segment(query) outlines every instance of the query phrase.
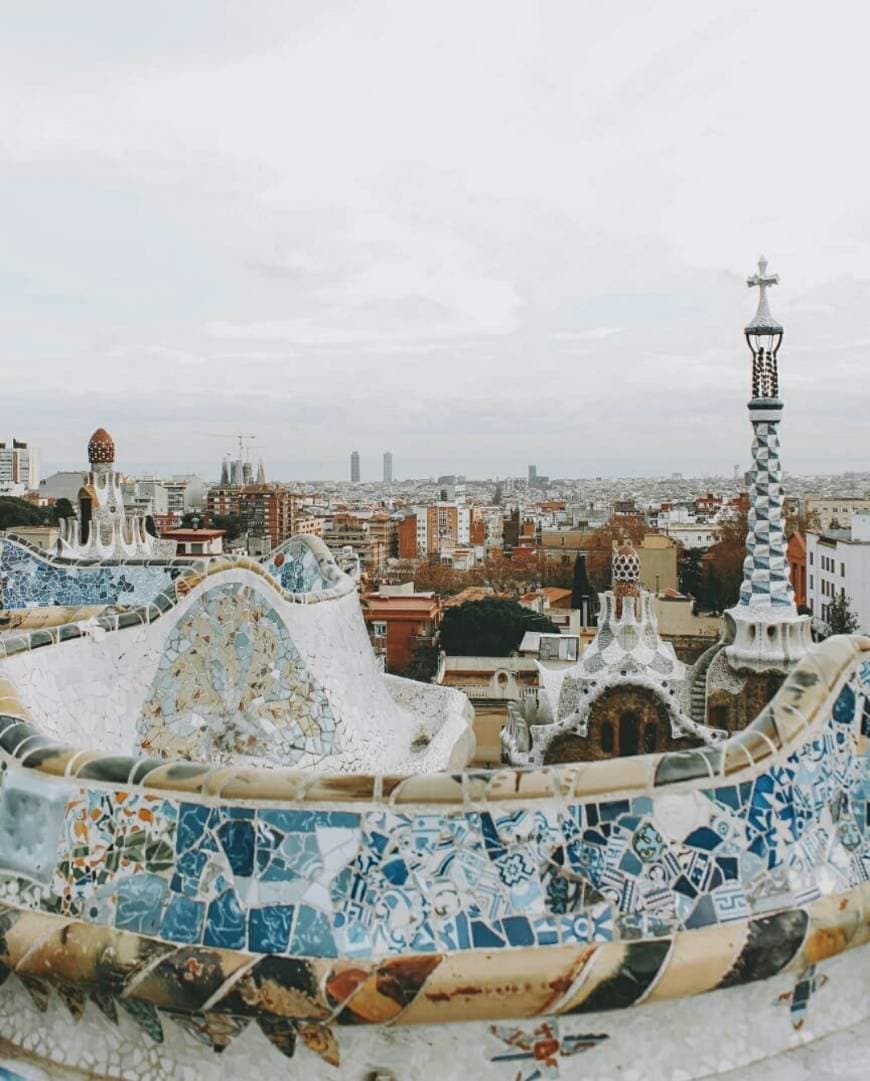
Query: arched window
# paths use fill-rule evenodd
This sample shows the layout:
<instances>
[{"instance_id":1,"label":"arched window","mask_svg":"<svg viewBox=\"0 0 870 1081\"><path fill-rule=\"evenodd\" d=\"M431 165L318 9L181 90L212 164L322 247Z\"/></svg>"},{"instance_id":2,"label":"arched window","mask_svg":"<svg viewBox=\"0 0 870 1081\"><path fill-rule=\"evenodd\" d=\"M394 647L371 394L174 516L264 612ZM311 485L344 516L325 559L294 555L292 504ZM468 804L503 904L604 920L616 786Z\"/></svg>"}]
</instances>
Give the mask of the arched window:
<instances>
[{"instance_id":1,"label":"arched window","mask_svg":"<svg viewBox=\"0 0 870 1081\"><path fill-rule=\"evenodd\" d=\"M601 725L601 748L604 753L611 754L614 748L614 740L613 727L610 721L604 720Z\"/></svg>"},{"instance_id":2,"label":"arched window","mask_svg":"<svg viewBox=\"0 0 870 1081\"><path fill-rule=\"evenodd\" d=\"M639 749L639 717L634 711L625 711L620 715L619 728L619 753L621 757L636 755Z\"/></svg>"},{"instance_id":3,"label":"arched window","mask_svg":"<svg viewBox=\"0 0 870 1081\"><path fill-rule=\"evenodd\" d=\"M645 725L643 737L643 745L644 753L650 754L656 752L657 742L657 723L653 720Z\"/></svg>"}]
</instances>

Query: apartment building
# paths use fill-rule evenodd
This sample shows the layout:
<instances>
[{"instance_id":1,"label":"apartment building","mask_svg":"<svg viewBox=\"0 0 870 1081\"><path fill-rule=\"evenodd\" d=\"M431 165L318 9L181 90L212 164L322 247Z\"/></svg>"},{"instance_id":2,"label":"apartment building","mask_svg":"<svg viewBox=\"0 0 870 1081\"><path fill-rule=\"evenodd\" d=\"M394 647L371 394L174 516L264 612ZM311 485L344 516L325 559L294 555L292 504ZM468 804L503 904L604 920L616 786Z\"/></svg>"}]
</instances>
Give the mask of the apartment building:
<instances>
[{"instance_id":1,"label":"apartment building","mask_svg":"<svg viewBox=\"0 0 870 1081\"><path fill-rule=\"evenodd\" d=\"M15 495L23 495L25 492L38 489L40 481L39 472L39 451L35 448L29 447L26 442L14 439L10 447L4 442L0 442L0 494Z\"/></svg>"},{"instance_id":2,"label":"apartment building","mask_svg":"<svg viewBox=\"0 0 870 1081\"><path fill-rule=\"evenodd\" d=\"M815 629L825 634L830 613L831 602L836 597L845 597L858 619L860 633L870 633L870 513L853 515L850 530L806 531L806 546L807 604L812 615Z\"/></svg>"}]
</instances>

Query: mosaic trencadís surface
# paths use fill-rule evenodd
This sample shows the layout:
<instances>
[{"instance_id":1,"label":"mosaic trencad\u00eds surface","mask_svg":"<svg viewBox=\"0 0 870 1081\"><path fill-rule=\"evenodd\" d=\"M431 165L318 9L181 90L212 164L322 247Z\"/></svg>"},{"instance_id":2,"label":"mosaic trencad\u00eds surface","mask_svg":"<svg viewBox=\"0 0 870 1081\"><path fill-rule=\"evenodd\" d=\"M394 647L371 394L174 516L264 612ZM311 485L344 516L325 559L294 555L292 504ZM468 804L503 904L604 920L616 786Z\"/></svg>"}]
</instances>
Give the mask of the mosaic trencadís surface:
<instances>
[{"instance_id":1,"label":"mosaic trencad\u00eds surface","mask_svg":"<svg viewBox=\"0 0 870 1081\"><path fill-rule=\"evenodd\" d=\"M645 998L732 986L793 968L803 973L820 960L866 940L870 869L867 792L870 673L866 641L838 639L802 662L755 725L719 747L542 771L515 770L408 777L358 776L333 778L289 771L217 770L191 763L93 757L55 746L15 713L13 689L4 698L0 865L3 871L0 959L38 997L56 987L75 1004L99 994L104 1010L133 1012L153 1039L162 1031L161 1012L201 1031L216 1048L253 1019L277 1046L307 1038L337 1056L334 1024L405 1023L572 1014L625 1007ZM78 943L75 963L51 946L59 935Z\"/></svg>"},{"instance_id":2,"label":"mosaic trencad\u00eds surface","mask_svg":"<svg viewBox=\"0 0 870 1081\"><path fill-rule=\"evenodd\" d=\"M145 605L181 577L190 577L202 572L207 563L201 559L180 557L173 560L138 560L94 561L50 556L21 538L0 538L0 610L97 605ZM340 586L343 577L327 550L306 539L291 538L276 549L264 563L264 568L288 594L320 593Z\"/></svg>"},{"instance_id":3,"label":"mosaic trencad\u00eds surface","mask_svg":"<svg viewBox=\"0 0 870 1081\"><path fill-rule=\"evenodd\" d=\"M14 768L4 770L1 864L36 879L18 887L38 908L184 943L307 957L358 957L647 939L759 915L788 903L802 904L870 881L866 733L870 711L870 661L841 690L823 727L780 763L771 763L751 780L700 784L689 793L670 791L686 765L699 768L689 755L675 765L664 755L649 794L507 808L414 811L388 801L370 810L217 806L141 789L108 792ZM6 752L25 751L34 733L23 723L7 717L0 744ZM711 766L717 752L695 755Z\"/></svg>"},{"instance_id":4,"label":"mosaic trencad\u00eds surface","mask_svg":"<svg viewBox=\"0 0 870 1081\"><path fill-rule=\"evenodd\" d=\"M191 567L191 561L185 559L169 562L122 561L97 563L48 556L22 541L0 537L0 609L7 610L52 607L73 607L85 605L145 604Z\"/></svg>"},{"instance_id":5,"label":"mosaic trencad\u00eds surface","mask_svg":"<svg viewBox=\"0 0 870 1081\"><path fill-rule=\"evenodd\" d=\"M163 647L157 669L140 713L137 731L138 745L149 754L205 759L215 764L245 757L282 764L307 766L342 750L331 703L298 651L284 621L264 595L241 583L227 583L209 591L173 627Z\"/></svg>"},{"instance_id":6,"label":"mosaic trencad\u00eds surface","mask_svg":"<svg viewBox=\"0 0 870 1081\"><path fill-rule=\"evenodd\" d=\"M19 697L46 736L80 743L91 739L115 754L143 752L165 758L208 759L212 764L249 763L358 772L379 767L420 772L465 764L473 747L468 701L456 690L385 676L375 658L360 610L355 581L341 572L320 539L306 537L285 546L274 558L296 566L288 581L313 587L308 593L288 593L264 566L242 557L209 560L185 568L145 605L88 610L88 619L5 635L0 643L0 676L15 678Z\"/></svg>"}]
</instances>

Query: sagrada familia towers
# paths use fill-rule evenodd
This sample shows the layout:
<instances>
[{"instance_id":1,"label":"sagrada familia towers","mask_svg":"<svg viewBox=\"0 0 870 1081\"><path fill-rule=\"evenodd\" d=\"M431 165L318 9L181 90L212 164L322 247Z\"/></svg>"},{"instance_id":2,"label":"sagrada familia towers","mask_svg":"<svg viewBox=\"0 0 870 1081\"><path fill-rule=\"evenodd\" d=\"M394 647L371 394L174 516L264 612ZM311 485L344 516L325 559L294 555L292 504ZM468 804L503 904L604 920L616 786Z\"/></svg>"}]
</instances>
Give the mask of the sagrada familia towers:
<instances>
[{"instance_id":1,"label":"sagrada familia towers","mask_svg":"<svg viewBox=\"0 0 870 1081\"><path fill-rule=\"evenodd\" d=\"M770 312L767 290L779 281L762 257L747 284L759 290L758 309L744 331L752 356L752 397L748 406L753 435L744 577L737 604L725 613L725 634L689 668L678 660L671 645L660 639L649 593L639 588L637 556L628 542L614 546L612 589L599 596L601 616L596 636L575 665L558 671L541 666L539 703L513 708L502 737L505 758L516 764L540 764L647 753L715 742L748 724L773 696L784 678L811 646L810 617L798 613L788 572L778 431L784 406L779 396L778 357L784 330Z\"/></svg>"}]
</instances>

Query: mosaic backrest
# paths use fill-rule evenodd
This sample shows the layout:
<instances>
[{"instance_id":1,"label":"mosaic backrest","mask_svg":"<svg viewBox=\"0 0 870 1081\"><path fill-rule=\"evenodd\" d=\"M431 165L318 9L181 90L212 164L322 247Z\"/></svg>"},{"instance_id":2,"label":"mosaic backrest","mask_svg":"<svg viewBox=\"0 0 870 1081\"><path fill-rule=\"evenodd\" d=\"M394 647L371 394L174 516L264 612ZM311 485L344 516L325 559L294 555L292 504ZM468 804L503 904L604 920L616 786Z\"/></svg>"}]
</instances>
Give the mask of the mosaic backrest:
<instances>
[{"instance_id":1,"label":"mosaic backrest","mask_svg":"<svg viewBox=\"0 0 870 1081\"><path fill-rule=\"evenodd\" d=\"M806 984L816 962L870 941L870 839L868 835L868 735L870 731L870 639L831 639L801 663L754 725L718 747L539 770L470 771L418 776L378 774L327 776L296 770L255 770L107 755L60 745L29 723L12 687L0 681L0 983L12 969L42 1010L53 990L78 1018L87 995L114 1024L122 1013L136 1021L152 1042L163 1040L164 1015L219 1051L253 1019L276 1048L291 1056L297 1036L332 1065L339 1063L339 1026L549 1017L623 1008L793 972Z\"/></svg>"},{"instance_id":2,"label":"mosaic backrest","mask_svg":"<svg viewBox=\"0 0 870 1081\"><path fill-rule=\"evenodd\" d=\"M145 604L132 606L34 632L4 635L0 641L0 674L12 680L35 721L47 735L76 743L92 739L105 751L115 753L144 752L158 757L208 760L213 764L246 763L353 771L384 763L388 768L435 769L466 760L470 745L467 701L458 691L412 682L410 689L385 679L369 642L354 581L338 569L327 548L316 538L305 538L278 553L277 571L295 560L298 566L287 582L308 591L287 592L264 566L244 558L217 559L186 566Z\"/></svg>"},{"instance_id":3,"label":"mosaic backrest","mask_svg":"<svg viewBox=\"0 0 870 1081\"><path fill-rule=\"evenodd\" d=\"M282 543L264 562L264 568L288 593L319 593L334 587L343 575L326 545L318 537L295 536Z\"/></svg>"},{"instance_id":4,"label":"mosaic backrest","mask_svg":"<svg viewBox=\"0 0 870 1081\"><path fill-rule=\"evenodd\" d=\"M201 561L182 559L167 561L118 560L101 562L49 556L23 539L0 538L0 610L68 607L146 604L183 575L202 565Z\"/></svg>"},{"instance_id":5,"label":"mosaic backrest","mask_svg":"<svg viewBox=\"0 0 870 1081\"><path fill-rule=\"evenodd\" d=\"M179 578L201 573L208 564L203 559L191 557L145 560L93 560L70 558L47 554L22 538L13 537L0 538L0 610L120 605L126 606L147 604ZM297 595L318 594L347 587L347 579L319 537L298 536L288 539L263 561L263 567L286 593Z\"/></svg>"},{"instance_id":6,"label":"mosaic backrest","mask_svg":"<svg viewBox=\"0 0 870 1081\"><path fill-rule=\"evenodd\" d=\"M15 698L0 700L4 773L0 838L0 869L22 877L17 896L32 907L158 935L170 941L314 957L360 957L655 938L738 919L848 891L867 880L870 864L867 824L867 737L870 714L870 664L849 639L840 638L800 665L756 723L720 747L534 771L517 770L399 778L367 775L333 779L284 770L261 772L81 754L47 739L15 712Z\"/></svg>"}]
</instances>

